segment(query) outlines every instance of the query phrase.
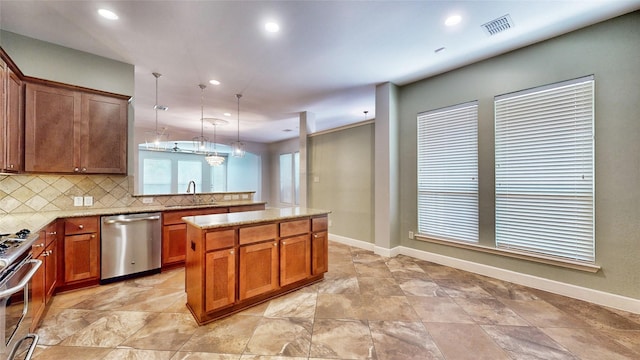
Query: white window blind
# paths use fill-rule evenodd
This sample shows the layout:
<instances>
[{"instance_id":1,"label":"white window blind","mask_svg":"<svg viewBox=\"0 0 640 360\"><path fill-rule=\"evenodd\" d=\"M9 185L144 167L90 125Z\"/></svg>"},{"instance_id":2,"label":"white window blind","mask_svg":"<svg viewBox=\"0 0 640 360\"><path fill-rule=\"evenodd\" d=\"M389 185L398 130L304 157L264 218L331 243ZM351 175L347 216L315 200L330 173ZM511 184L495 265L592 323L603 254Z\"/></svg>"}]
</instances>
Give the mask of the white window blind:
<instances>
[{"instance_id":1,"label":"white window blind","mask_svg":"<svg viewBox=\"0 0 640 360\"><path fill-rule=\"evenodd\" d=\"M582 78L516 93L495 97L495 148L496 216L495 225L497 246L593 263L595 259L594 242L594 137L593 129L594 117L594 83L593 76Z\"/></svg>"},{"instance_id":2,"label":"white window blind","mask_svg":"<svg viewBox=\"0 0 640 360\"><path fill-rule=\"evenodd\" d=\"M437 239L478 242L478 162L477 129L478 109L477 101L462 104L418 114L418 233Z\"/></svg>"}]
</instances>

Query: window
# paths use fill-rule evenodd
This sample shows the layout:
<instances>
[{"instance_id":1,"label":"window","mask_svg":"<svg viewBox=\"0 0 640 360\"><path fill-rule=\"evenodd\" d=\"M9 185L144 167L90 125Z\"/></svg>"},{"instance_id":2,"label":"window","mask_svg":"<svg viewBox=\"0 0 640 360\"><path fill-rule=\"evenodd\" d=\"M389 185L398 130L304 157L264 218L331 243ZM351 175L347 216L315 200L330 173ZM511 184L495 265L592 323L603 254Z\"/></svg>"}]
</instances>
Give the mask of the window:
<instances>
[{"instance_id":1,"label":"window","mask_svg":"<svg viewBox=\"0 0 640 360\"><path fill-rule=\"evenodd\" d=\"M289 153L281 154L279 159L280 177L280 202L286 204L292 204L299 205L299 152L295 153Z\"/></svg>"},{"instance_id":2,"label":"window","mask_svg":"<svg viewBox=\"0 0 640 360\"><path fill-rule=\"evenodd\" d=\"M594 134L593 130L594 114L594 76L587 77L520 92L495 97L495 135L496 243L498 247L527 251L587 262L595 262L594 242Z\"/></svg>"},{"instance_id":3,"label":"window","mask_svg":"<svg viewBox=\"0 0 640 360\"><path fill-rule=\"evenodd\" d=\"M167 194L171 193L171 176L172 172L171 165L171 160L167 159L155 159L147 158L143 160L143 176L145 180L143 184L143 193L152 194Z\"/></svg>"},{"instance_id":4,"label":"window","mask_svg":"<svg viewBox=\"0 0 640 360\"><path fill-rule=\"evenodd\" d=\"M202 161L190 161L178 160L178 182L177 184L179 192L182 188L182 192L186 192L188 185L189 181L194 181L197 188L197 192L203 192L202 181Z\"/></svg>"},{"instance_id":5,"label":"window","mask_svg":"<svg viewBox=\"0 0 640 360\"><path fill-rule=\"evenodd\" d=\"M478 152L477 101L420 113L417 119L418 127L418 232L426 236L437 239L478 242Z\"/></svg>"}]
</instances>

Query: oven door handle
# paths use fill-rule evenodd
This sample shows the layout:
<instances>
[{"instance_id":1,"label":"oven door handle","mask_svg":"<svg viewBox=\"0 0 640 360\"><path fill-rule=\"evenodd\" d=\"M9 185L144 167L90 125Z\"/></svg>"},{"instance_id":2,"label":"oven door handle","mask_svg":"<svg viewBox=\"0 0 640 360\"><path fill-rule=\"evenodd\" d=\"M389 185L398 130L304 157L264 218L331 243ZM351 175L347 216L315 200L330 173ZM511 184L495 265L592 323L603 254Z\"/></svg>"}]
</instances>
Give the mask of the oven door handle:
<instances>
[{"instance_id":1,"label":"oven door handle","mask_svg":"<svg viewBox=\"0 0 640 360\"><path fill-rule=\"evenodd\" d=\"M37 259L31 259L24 264L32 264L32 268L26 273L16 286L11 287L11 288L0 291L0 298L4 298L12 295L20 291L25 287L42 264L42 261Z\"/></svg>"}]
</instances>

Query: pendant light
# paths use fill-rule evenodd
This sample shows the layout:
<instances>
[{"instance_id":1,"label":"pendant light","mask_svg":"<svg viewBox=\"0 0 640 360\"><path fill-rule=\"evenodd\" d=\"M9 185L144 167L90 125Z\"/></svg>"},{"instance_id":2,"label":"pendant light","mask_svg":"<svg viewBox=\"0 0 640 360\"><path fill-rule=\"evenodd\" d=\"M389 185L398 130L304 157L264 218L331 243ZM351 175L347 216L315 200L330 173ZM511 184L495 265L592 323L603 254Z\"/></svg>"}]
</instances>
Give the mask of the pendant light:
<instances>
[{"instance_id":1,"label":"pendant light","mask_svg":"<svg viewBox=\"0 0 640 360\"><path fill-rule=\"evenodd\" d=\"M213 125L214 129L213 142L213 153L205 157L205 159L210 166L219 166L223 164L225 159L224 157L218 155L216 148L216 129L218 125L224 125L228 123L226 120L221 119L217 119L209 119L209 122Z\"/></svg>"},{"instance_id":2,"label":"pendant light","mask_svg":"<svg viewBox=\"0 0 640 360\"><path fill-rule=\"evenodd\" d=\"M166 132L165 134L166 128L158 128L158 110L162 110L164 111L168 110L168 107L158 104L158 78L163 75L155 72L151 74L155 77L155 103L154 107L155 113L155 131L145 131L145 148L149 150L154 150L161 151L166 150L168 142L168 135Z\"/></svg>"},{"instance_id":3,"label":"pendant light","mask_svg":"<svg viewBox=\"0 0 640 360\"><path fill-rule=\"evenodd\" d=\"M244 143L241 142L239 137L240 129L240 99L242 96L242 94L236 94L237 102L237 141L231 144L232 148L232 156L239 158L243 158L245 154Z\"/></svg>"},{"instance_id":4,"label":"pendant light","mask_svg":"<svg viewBox=\"0 0 640 360\"><path fill-rule=\"evenodd\" d=\"M204 91L207 85L201 84L198 85L201 90L201 101L200 99L201 105L201 129L200 136L193 137L193 143L194 153L198 154L202 154L206 156L210 155L210 146L208 138L204 136Z\"/></svg>"}]
</instances>

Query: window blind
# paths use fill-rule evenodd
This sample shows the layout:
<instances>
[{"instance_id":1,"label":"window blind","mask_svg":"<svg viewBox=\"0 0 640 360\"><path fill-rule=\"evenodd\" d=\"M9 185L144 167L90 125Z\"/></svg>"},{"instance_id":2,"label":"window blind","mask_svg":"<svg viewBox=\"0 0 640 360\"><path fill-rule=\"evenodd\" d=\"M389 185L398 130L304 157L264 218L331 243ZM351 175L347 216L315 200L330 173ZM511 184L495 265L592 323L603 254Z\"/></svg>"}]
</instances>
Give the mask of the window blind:
<instances>
[{"instance_id":1,"label":"window blind","mask_svg":"<svg viewBox=\"0 0 640 360\"><path fill-rule=\"evenodd\" d=\"M593 76L582 78L516 93L495 97L495 216L496 245L500 247L527 251L592 263L595 261L594 241L594 81Z\"/></svg>"},{"instance_id":2,"label":"window blind","mask_svg":"<svg viewBox=\"0 0 640 360\"><path fill-rule=\"evenodd\" d=\"M418 230L421 234L438 239L478 242L478 161L477 132L478 106L476 101L418 114L418 222Z\"/></svg>"}]
</instances>

